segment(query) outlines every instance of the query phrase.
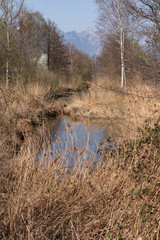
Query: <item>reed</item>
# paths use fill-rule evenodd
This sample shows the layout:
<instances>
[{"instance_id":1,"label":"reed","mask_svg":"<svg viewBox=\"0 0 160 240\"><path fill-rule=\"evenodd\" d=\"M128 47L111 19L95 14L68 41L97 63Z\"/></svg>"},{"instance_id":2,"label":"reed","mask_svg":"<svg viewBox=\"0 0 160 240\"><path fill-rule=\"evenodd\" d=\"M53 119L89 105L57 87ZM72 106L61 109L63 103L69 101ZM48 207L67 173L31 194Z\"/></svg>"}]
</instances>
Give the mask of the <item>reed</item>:
<instances>
[{"instance_id":1,"label":"reed","mask_svg":"<svg viewBox=\"0 0 160 240\"><path fill-rule=\"evenodd\" d=\"M102 145L102 156L94 167L95 158L88 160L88 140L84 146L78 145L78 140L69 122L66 122L65 130L68 135L65 147L61 148L61 139L57 137L56 155L51 147L49 135L45 136L46 128L42 120L48 110L53 111L52 101L45 100L46 93L42 87L33 85L26 87L18 86L12 89L1 88L0 103L0 176L0 239L5 240L24 239L29 240L64 239L68 240L73 239L89 240L94 239L147 239L156 240L160 238L160 227L159 218L160 208L159 201L160 191L159 187L160 179L160 167L159 163L160 149L160 125L158 101L138 100L136 104L136 97L125 95L125 93L118 93L112 90L103 92L98 89L92 93L92 88L89 94L84 96L83 109L88 107L88 111L92 113L94 105L98 104L97 110L102 111L102 105L107 99L113 102L112 108L115 102L132 109L132 103L135 110L130 117L138 114L140 106L143 120L150 116L136 131L136 137L129 141L129 137L113 151L109 151ZM74 164L68 165L68 154L73 158ZM23 136L25 140L18 144L17 140ZM156 104L151 113L147 107L152 107ZM69 144L69 136L71 140L74 144ZM17 130L22 134L17 136ZM78 98L81 102L82 98Z\"/></svg>"},{"instance_id":2,"label":"reed","mask_svg":"<svg viewBox=\"0 0 160 240\"><path fill-rule=\"evenodd\" d=\"M66 145L63 151L59 153L60 157L56 155L50 156L51 149L47 140L40 146L36 139L28 139L23 146L20 153L12 159L2 164L1 179L1 205L0 220L1 226L0 233L1 239L86 239L136 239L140 238L145 239L159 239L160 234L159 215L159 196L160 192L159 188L160 176L159 158L160 142L160 127L159 122L147 122L143 129L140 130L139 136L136 140L132 141L127 140L114 151L108 151L103 147L104 164L91 171L88 170L93 167L92 161L88 162L87 155L87 145L82 148L74 145L74 149L70 149L70 145ZM72 155L72 151L77 151L77 157L71 171L70 172L67 163L68 154ZM75 136L70 126L69 122L66 122L66 130L71 137ZM41 149L41 157L37 158L37 149ZM57 137L57 144L60 150L61 139Z\"/></svg>"},{"instance_id":3,"label":"reed","mask_svg":"<svg viewBox=\"0 0 160 240\"><path fill-rule=\"evenodd\" d=\"M148 118L154 118L155 121L158 118L160 110L160 101L159 88L152 85L153 84L148 85L135 80L133 80L128 84L127 89L122 90L119 86L117 82L111 82L111 80L107 78L102 77L98 77L93 82L87 94L85 93L78 96L74 96L72 101L65 107L64 112L78 118L87 118L95 120L100 120L105 123L111 135L113 135L120 141L125 138L135 138L137 134L137 128L142 126Z\"/></svg>"}]
</instances>

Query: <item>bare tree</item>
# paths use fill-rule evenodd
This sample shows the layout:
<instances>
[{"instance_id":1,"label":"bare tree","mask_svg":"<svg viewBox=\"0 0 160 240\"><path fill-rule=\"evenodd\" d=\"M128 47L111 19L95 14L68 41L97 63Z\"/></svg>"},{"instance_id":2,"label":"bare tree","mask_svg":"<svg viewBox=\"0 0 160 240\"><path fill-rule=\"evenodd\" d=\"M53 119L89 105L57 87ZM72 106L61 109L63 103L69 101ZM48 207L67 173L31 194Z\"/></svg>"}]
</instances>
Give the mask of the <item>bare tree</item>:
<instances>
[{"instance_id":1,"label":"bare tree","mask_svg":"<svg viewBox=\"0 0 160 240\"><path fill-rule=\"evenodd\" d=\"M160 0L127 0L127 4L131 11L132 15L136 16L136 18L141 20L140 29L141 37L145 36L146 43L147 45L147 49L150 49L154 60L156 63L156 82L159 82L160 66Z\"/></svg>"},{"instance_id":2,"label":"bare tree","mask_svg":"<svg viewBox=\"0 0 160 240\"><path fill-rule=\"evenodd\" d=\"M99 14L98 27L100 31L104 36L109 36L112 31L112 34L120 46L121 58L121 85L122 89L126 85L125 66L124 56L125 52L125 34L127 33L128 21L128 14L126 5L124 0L96 0L97 5L98 3L99 10ZM118 36L118 38L117 38L114 36Z\"/></svg>"},{"instance_id":3,"label":"bare tree","mask_svg":"<svg viewBox=\"0 0 160 240\"><path fill-rule=\"evenodd\" d=\"M46 53L46 41L47 35L46 26L46 22L42 15L38 12L32 12L25 9L23 9L23 10L19 16L17 21L17 25L19 29L15 37L15 46L17 58L16 65L15 63L13 64L16 69L16 74L18 73L19 77L23 76L25 80L32 79L35 75L37 64L43 53L47 54Z\"/></svg>"},{"instance_id":4,"label":"bare tree","mask_svg":"<svg viewBox=\"0 0 160 240\"><path fill-rule=\"evenodd\" d=\"M128 5L132 11L132 12L136 14L142 18L148 20L154 24L155 24L159 32L160 32L160 1L158 0L127 0Z\"/></svg>"},{"instance_id":5,"label":"bare tree","mask_svg":"<svg viewBox=\"0 0 160 240\"><path fill-rule=\"evenodd\" d=\"M46 48L47 57L47 61L48 69L52 71L58 71L65 72L68 67L68 46L66 46L64 42L64 38L53 21L52 23L49 19L47 22L46 30L47 29Z\"/></svg>"},{"instance_id":6,"label":"bare tree","mask_svg":"<svg viewBox=\"0 0 160 240\"><path fill-rule=\"evenodd\" d=\"M6 35L6 42L4 45L6 52L6 86L8 86L9 72L9 63L10 51L11 33L13 28L13 24L16 19L20 13L21 10L23 5L24 0L21 0L19 7L17 9L16 6L16 1L14 0L1 0L0 3L0 15L1 13L0 20L0 25L1 29ZM16 8L16 10L14 9Z\"/></svg>"}]
</instances>

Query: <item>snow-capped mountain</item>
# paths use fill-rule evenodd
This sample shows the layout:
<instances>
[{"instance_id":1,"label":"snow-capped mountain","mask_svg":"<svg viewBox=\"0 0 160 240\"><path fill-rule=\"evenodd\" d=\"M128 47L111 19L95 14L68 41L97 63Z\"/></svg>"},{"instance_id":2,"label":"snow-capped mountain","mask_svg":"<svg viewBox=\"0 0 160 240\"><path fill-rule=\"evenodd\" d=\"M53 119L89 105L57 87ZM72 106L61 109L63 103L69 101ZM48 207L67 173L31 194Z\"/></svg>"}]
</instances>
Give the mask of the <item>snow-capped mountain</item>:
<instances>
[{"instance_id":1,"label":"snow-capped mountain","mask_svg":"<svg viewBox=\"0 0 160 240\"><path fill-rule=\"evenodd\" d=\"M102 43L96 32L91 28L89 28L86 30L78 33L74 31L65 33L63 33L65 41L73 45L78 49L83 52L89 55L90 57L94 55L99 55L101 50L102 44Z\"/></svg>"}]
</instances>

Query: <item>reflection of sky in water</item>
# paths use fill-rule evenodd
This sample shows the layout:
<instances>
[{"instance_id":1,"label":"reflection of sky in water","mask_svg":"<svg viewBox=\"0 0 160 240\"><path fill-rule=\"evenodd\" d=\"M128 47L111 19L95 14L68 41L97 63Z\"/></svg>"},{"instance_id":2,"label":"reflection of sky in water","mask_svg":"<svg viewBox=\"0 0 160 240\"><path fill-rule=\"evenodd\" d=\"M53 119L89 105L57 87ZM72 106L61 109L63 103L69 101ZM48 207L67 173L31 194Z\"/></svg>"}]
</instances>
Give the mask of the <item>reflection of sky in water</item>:
<instances>
[{"instance_id":1,"label":"reflection of sky in water","mask_svg":"<svg viewBox=\"0 0 160 240\"><path fill-rule=\"evenodd\" d=\"M102 127L98 125L94 124L87 124L86 126L81 122L73 122L68 119L56 119L50 126L50 136L51 134L50 146L46 145L45 155L46 155L48 159L47 162L51 161L55 161L55 159L61 159L62 162L66 162L67 159L67 165L73 166L73 162L76 160L79 163L85 160L89 161L93 160L97 160L101 156L96 151L100 148L98 144L101 140L107 138L106 130Z\"/></svg>"}]
</instances>

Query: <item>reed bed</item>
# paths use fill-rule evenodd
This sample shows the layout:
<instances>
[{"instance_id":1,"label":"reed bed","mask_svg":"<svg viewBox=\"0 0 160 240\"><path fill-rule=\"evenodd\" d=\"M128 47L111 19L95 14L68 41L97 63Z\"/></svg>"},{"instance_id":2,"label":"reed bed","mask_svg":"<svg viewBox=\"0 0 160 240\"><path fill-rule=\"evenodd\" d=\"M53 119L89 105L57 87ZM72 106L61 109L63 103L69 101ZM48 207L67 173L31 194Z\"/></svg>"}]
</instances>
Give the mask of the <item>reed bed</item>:
<instances>
[{"instance_id":1,"label":"reed bed","mask_svg":"<svg viewBox=\"0 0 160 240\"><path fill-rule=\"evenodd\" d=\"M103 167L101 163L94 168L93 161L88 162L87 155L87 146L83 149L77 147L78 156L75 160L75 164L70 172L67 163L67 154L70 152L69 145L57 160L56 154L52 158L52 165L48 165L48 156L53 149L49 148L48 142L39 144L36 139L28 139L22 148L20 153L12 159L2 164L1 179L1 188L0 233L1 239L71 239L144 239L158 240L160 236L160 226L159 217L160 209L159 202L160 190L159 186L160 182L160 167L159 163L160 149L160 127L158 118L157 122L150 121L145 124L144 128L139 129L139 137L135 140L127 140L114 151L109 151L105 147L101 149L103 157ZM70 124L66 122L67 134L71 134ZM37 158L37 149L41 150L41 158ZM82 166L81 163L82 150L83 150L84 162Z\"/></svg>"},{"instance_id":2,"label":"reed bed","mask_svg":"<svg viewBox=\"0 0 160 240\"><path fill-rule=\"evenodd\" d=\"M98 77L92 82L88 93L82 94L79 96L74 96L71 102L64 108L64 112L69 115L78 118L87 118L95 120L100 120L105 123L111 135L118 139L118 142L125 138L135 138L137 134L137 128L142 126L147 118L153 118L156 120L159 115L160 105L160 91L159 87L156 87L151 84L149 85L140 82L135 79L129 82L126 89L121 89L118 82L111 81L110 79L103 77Z\"/></svg>"},{"instance_id":3,"label":"reed bed","mask_svg":"<svg viewBox=\"0 0 160 240\"><path fill-rule=\"evenodd\" d=\"M94 156L88 160L89 146L89 139L83 146L78 144L78 139L70 125L66 121L66 132L74 144L67 140L64 148L61 147L61 138L57 137L54 147L56 151L50 145L50 139L45 135L46 129L43 123L44 118L56 111L63 112L59 103L52 102L50 98L50 90L33 84L24 87L19 85L12 89L1 88L0 103L0 202L0 239L6 240L63 240L101 240L105 239L118 240L160 240L160 167L159 163L160 155L160 118L158 94L155 88L151 90L146 87L146 95L154 96L154 98L140 98L140 91L135 93L134 89L127 90L132 94L117 93L116 88L102 91L100 86L95 92L93 86L88 94L75 98L79 101L75 109L75 101L70 101L71 111L72 118L76 115L81 117L86 114L91 117L100 116L101 111L105 118L112 118L112 128L127 134L127 139L122 141L115 149L107 150L104 139L98 147L100 155L99 160ZM135 137L130 140L130 125L135 131ZM114 112L118 118L118 122L114 122ZM68 155L74 161L68 162ZM124 123L124 129L119 123ZM122 115L123 122L119 120ZM102 81L97 84L102 85Z\"/></svg>"}]
</instances>

